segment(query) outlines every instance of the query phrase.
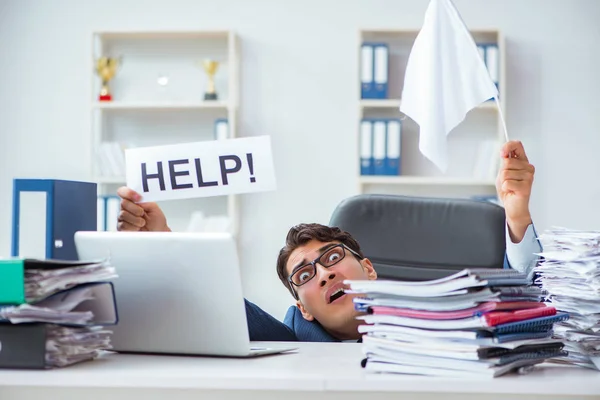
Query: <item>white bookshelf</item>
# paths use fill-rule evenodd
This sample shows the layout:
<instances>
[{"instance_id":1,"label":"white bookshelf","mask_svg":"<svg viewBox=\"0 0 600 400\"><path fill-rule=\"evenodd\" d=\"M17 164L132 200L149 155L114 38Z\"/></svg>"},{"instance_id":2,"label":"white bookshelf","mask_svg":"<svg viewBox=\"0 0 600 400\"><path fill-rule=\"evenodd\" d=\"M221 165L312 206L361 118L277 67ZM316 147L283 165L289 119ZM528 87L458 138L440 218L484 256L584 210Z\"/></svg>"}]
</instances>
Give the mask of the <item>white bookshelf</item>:
<instances>
[{"instance_id":1,"label":"white bookshelf","mask_svg":"<svg viewBox=\"0 0 600 400\"><path fill-rule=\"evenodd\" d=\"M365 109L386 108L395 109L399 109L401 103L401 99L384 99L380 100L372 99L360 99L360 106L363 110ZM486 102L478 106L478 109L485 110L491 110L496 111L497 109L495 102Z\"/></svg>"},{"instance_id":2,"label":"white bookshelf","mask_svg":"<svg viewBox=\"0 0 600 400\"><path fill-rule=\"evenodd\" d=\"M496 103L492 101L485 102L470 112L462 123L448 135L449 165L448 171L444 174L422 155L419 149L419 126L400 112L401 96L408 57L419 30L379 29L365 29L359 31L358 38L357 61L358 65L356 83L358 103L358 117L356 133L358 188L358 193L392 193L412 195L422 193L433 196L446 196L467 197L475 195L495 195L495 166L491 156L485 170L475 166L483 163L483 143L494 143L498 150L504 140L504 134ZM390 118L400 119L402 124L401 141L400 176L374 175L360 175L360 124L362 119ZM360 78L361 74L361 45L365 42L385 43L389 46L388 67L388 99L362 99ZM506 57L505 42L500 31L488 29L470 30L476 43L498 44L500 105L506 119L506 76L505 71Z\"/></svg>"},{"instance_id":3,"label":"white bookshelf","mask_svg":"<svg viewBox=\"0 0 600 400\"><path fill-rule=\"evenodd\" d=\"M96 109L113 110L163 110L186 109L195 109L199 110L204 109L227 109L230 107L228 103L224 101L212 101L192 102L188 103L182 102L116 102L96 102L92 107Z\"/></svg>"},{"instance_id":4,"label":"white bookshelf","mask_svg":"<svg viewBox=\"0 0 600 400\"><path fill-rule=\"evenodd\" d=\"M239 101L239 72L240 52L238 36L232 31L97 31L92 34L92 63L100 56L122 57L123 63L109 84L112 101L99 101L100 81L94 70L90 71L92 92L90 102L92 116L91 137L91 162L92 180L98 184L100 194L115 194L117 188L125 184L124 170L120 173L107 173L106 167L100 168L98 150L109 143L118 143L121 149L214 140L214 124L217 119L228 119L229 138L236 138ZM186 230L193 212L200 211L207 217L229 217L232 233L236 235L239 228L239 209L237 195L184 200L175 200L161 203L172 229L178 231ZM215 84L219 98L213 101L204 99L208 78L200 64L204 58L216 59L220 63L215 76Z\"/></svg>"},{"instance_id":5,"label":"white bookshelf","mask_svg":"<svg viewBox=\"0 0 600 400\"><path fill-rule=\"evenodd\" d=\"M477 179L465 177L466 178L456 177L437 177L415 176L363 176L360 178L362 186L371 185L412 185L416 186L429 185L439 185L468 186L491 186L495 185L495 181L491 180Z\"/></svg>"}]
</instances>

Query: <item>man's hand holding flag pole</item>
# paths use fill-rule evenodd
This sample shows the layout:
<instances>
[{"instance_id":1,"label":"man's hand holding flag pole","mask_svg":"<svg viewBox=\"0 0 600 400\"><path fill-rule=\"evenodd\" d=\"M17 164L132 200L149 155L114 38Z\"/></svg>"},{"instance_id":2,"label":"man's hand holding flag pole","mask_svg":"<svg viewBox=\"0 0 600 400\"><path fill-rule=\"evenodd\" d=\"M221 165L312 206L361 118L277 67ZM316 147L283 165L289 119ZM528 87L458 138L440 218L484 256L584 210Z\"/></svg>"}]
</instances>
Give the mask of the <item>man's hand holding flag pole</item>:
<instances>
[{"instance_id":1,"label":"man's hand holding flag pole","mask_svg":"<svg viewBox=\"0 0 600 400\"><path fill-rule=\"evenodd\" d=\"M505 209L511 239L517 243L521 240L532 220L529 210L529 201L535 168L529 162L521 142L509 140L505 120L498 98L498 91L469 31L451 0L431 0L426 12L423 25L415 41L408 60L405 77L400 111L418 123L420 129L419 150L442 171L446 172L448 167L447 144L447 135L463 121L469 111L493 97L497 106L506 141L500 152L502 163L496 182L496 189Z\"/></svg>"}]
</instances>

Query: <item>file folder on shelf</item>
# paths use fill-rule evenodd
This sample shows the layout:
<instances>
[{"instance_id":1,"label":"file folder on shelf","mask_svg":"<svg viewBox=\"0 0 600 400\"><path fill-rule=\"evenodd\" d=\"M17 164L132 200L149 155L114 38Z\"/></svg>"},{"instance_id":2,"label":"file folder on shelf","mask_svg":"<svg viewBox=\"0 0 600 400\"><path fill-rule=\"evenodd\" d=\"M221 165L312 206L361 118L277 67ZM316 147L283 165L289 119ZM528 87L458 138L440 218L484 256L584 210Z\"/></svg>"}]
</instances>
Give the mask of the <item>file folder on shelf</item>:
<instances>
[{"instance_id":1,"label":"file folder on shelf","mask_svg":"<svg viewBox=\"0 0 600 400\"><path fill-rule=\"evenodd\" d=\"M381 99L386 99L388 96L388 69L389 49L387 44L378 43L374 45L374 98Z\"/></svg>"},{"instance_id":2,"label":"file folder on shelf","mask_svg":"<svg viewBox=\"0 0 600 400\"><path fill-rule=\"evenodd\" d=\"M477 48L480 56L483 62L485 63L485 46L481 44L477 44Z\"/></svg>"},{"instance_id":3,"label":"file folder on shelf","mask_svg":"<svg viewBox=\"0 0 600 400\"><path fill-rule=\"evenodd\" d=\"M387 123L386 146L386 175L396 176L400 175L401 143L401 124L400 120L388 120Z\"/></svg>"},{"instance_id":4,"label":"file folder on shelf","mask_svg":"<svg viewBox=\"0 0 600 400\"><path fill-rule=\"evenodd\" d=\"M97 212L98 216L97 221L97 227L99 231L117 231L118 215L120 211L120 205L121 199L115 195L99 195L97 201Z\"/></svg>"},{"instance_id":5,"label":"file folder on shelf","mask_svg":"<svg viewBox=\"0 0 600 400\"><path fill-rule=\"evenodd\" d=\"M13 184L12 237L11 256L16 257L28 257L69 260L77 260L77 255L74 240L75 231L97 231L97 187L96 183L46 179L14 179Z\"/></svg>"},{"instance_id":6,"label":"file folder on shelf","mask_svg":"<svg viewBox=\"0 0 600 400\"><path fill-rule=\"evenodd\" d=\"M386 175L386 122L383 120L375 120L373 123L373 171L374 175Z\"/></svg>"},{"instance_id":7,"label":"file folder on shelf","mask_svg":"<svg viewBox=\"0 0 600 400\"><path fill-rule=\"evenodd\" d=\"M499 46L495 43L481 43L476 45L490 75L491 80L493 81L497 88L499 88L500 73L499 54ZM493 100L492 98L487 101Z\"/></svg>"},{"instance_id":8,"label":"file folder on shelf","mask_svg":"<svg viewBox=\"0 0 600 400\"><path fill-rule=\"evenodd\" d=\"M361 68L360 72L361 78L361 98L366 99L375 98L374 83L374 46L368 43L363 43L361 47Z\"/></svg>"},{"instance_id":9,"label":"file folder on shelf","mask_svg":"<svg viewBox=\"0 0 600 400\"><path fill-rule=\"evenodd\" d=\"M492 80L498 88L499 82L499 50L497 44L490 44L486 46L486 65L490 74Z\"/></svg>"},{"instance_id":10,"label":"file folder on shelf","mask_svg":"<svg viewBox=\"0 0 600 400\"><path fill-rule=\"evenodd\" d=\"M215 140L225 140L229 138L229 132L228 119L224 118L220 118L215 120L214 127L214 136Z\"/></svg>"},{"instance_id":11,"label":"file folder on shelf","mask_svg":"<svg viewBox=\"0 0 600 400\"><path fill-rule=\"evenodd\" d=\"M360 171L361 175L373 175L373 122L369 120L364 120L361 122L360 135L360 165L361 163Z\"/></svg>"}]
</instances>

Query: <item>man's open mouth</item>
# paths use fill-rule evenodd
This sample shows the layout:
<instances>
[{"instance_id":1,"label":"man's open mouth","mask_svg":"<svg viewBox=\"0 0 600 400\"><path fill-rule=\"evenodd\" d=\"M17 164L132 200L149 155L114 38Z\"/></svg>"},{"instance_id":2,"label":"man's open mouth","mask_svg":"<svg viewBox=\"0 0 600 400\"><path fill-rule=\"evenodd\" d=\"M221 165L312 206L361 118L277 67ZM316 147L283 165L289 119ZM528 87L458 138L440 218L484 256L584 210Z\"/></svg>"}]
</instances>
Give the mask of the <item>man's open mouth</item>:
<instances>
[{"instance_id":1,"label":"man's open mouth","mask_svg":"<svg viewBox=\"0 0 600 400\"><path fill-rule=\"evenodd\" d=\"M329 302L330 304L334 302L336 300L344 296L345 294L344 289L342 288L340 288L338 289L330 295Z\"/></svg>"}]
</instances>

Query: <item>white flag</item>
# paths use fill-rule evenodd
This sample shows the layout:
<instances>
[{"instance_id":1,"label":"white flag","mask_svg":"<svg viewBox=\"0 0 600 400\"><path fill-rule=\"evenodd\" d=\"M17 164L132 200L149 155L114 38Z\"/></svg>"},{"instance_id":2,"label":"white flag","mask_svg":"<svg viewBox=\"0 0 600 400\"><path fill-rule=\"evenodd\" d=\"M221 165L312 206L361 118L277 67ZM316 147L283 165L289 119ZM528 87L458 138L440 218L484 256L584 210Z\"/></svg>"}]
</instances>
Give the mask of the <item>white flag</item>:
<instances>
[{"instance_id":1,"label":"white flag","mask_svg":"<svg viewBox=\"0 0 600 400\"><path fill-rule=\"evenodd\" d=\"M423 26L416 39L410 54L407 66L400 110L420 125L419 150L443 172L447 170L448 159L446 147L447 137L451 130L464 120L467 112L490 98L497 98L498 92L480 55L473 39L455 7L450 0L431 0L426 12Z\"/></svg>"}]
</instances>

